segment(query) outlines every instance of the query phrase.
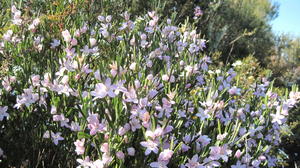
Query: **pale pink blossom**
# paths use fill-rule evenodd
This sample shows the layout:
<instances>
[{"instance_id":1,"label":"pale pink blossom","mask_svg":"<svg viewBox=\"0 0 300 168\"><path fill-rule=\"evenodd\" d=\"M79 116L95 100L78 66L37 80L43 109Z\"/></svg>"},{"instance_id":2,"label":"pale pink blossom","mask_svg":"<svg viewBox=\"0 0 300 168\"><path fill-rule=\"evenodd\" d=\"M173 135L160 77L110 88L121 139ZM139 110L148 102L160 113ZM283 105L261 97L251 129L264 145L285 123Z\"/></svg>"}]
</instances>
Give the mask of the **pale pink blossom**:
<instances>
[{"instance_id":1,"label":"pale pink blossom","mask_svg":"<svg viewBox=\"0 0 300 168\"><path fill-rule=\"evenodd\" d=\"M226 162L228 161L228 157L230 156L232 152L231 150L227 148L227 145L222 145L224 146L214 146L210 147L210 159L215 160L219 160L221 158Z\"/></svg>"},{"instance_id":2,"label":"pale pink blossom","mask_svg":"<svg viewBox=\"0 0 300 168\"><path fill-rule=\"evenodd\" d=\"M67 43L71 41L72 38L70 32L68 30L64 30L63 32L62 30L62 35L64 39Z\"/></svg>"},{"instance_id":3,"label":"pale pink blossom","mask_svg":"<svg viewBox=\"0 0 300 168\"><path fill-rule=\"evenodd\" d=\"M129 68L130 69L134 71L136 69L136 65L138 65L134 62L132 63L131 64Z\"/></svg>"},{"instance_id":4,"label":"pale pink blossom","mask_svg":"<svg viewBox=\"0 0 300 168\"><path fill-rule=\"evenodd\" d=\"M171 158L174 152L172 150L166 149L162 152L161 152L158 158L157 162L154 162L150 163L150 166L154 168L167 168L167 163L168 165L169 161Z\"/></svg>"},{"instance_id":5,"label":"pale pink blossom","mask_svg":"<svg viewBox=\"0 0 300 168\"><path fill-rule=\"evenodd\" d=\"M89 114L89 117L87 119L88 123L88 127L90 130L90 135L94 135L99 132L103 132L107 129L106 128L105 124L100 123L102 124L100 124L98 118L98 114Z\"/></svg>"},{"instance_id":6,"label":"pale pink blossom","mask_svg":"<svg viewBox=\"0 0 300 168\"><path fill-rule=\"evenodd\" d=\"M188 159L188 163L187 163L184 165L188 168L198 168L200 165L199 161L198 163L199 158L197 154L193 156L192 159Z\"/></svg>"},{"instance_id":7,"label":"pale pink blossom","mask_svg":"<svg viewBox=\"0 0 300 168\"><path fill-rule=\"evenodd\" d=\"M20 26L21 25L23 20L21 18L21 11L16 8L14 4L11 8L11 9L13 16L13 21L12 19L13 24Z\"/></svg>"},{"instance_id":8,"label":"pale pink blossom","mask_svg":"<svg viewBox=\"0 0 300 168\"><path fill-rule=\"evenodd\" d=\"M125 156L125 155L122 151L118 151L116 154L117 158L121 160L124 160Z\"/></svg>"},{"instance_id":9,"label":"pale pink blossom","mask_svg":"<svg viewBox=\"0 0 300 168\"><path fill-rule=\"evenodd\" d=\"M238 149L235 154L234 157L238 158L238 159L242 156L242 152Z\"/></svg>"},{"instance_id":10,"label":"pale pink blossom","mask_svg":"<svg viewBox=\"0 0 300 168\"><path fill-rule=\"evenodd\" d=\"M115 95L114 91L116 88L116 86L111 84L111 80L112 79L108 78L107 79L105 82L105 84L101 83L96 84L95 90L91 92L91 95L95 97L94 99L103 98L107 96L112 97L112 98L116 96L116 93Z\"/></svg>"},{"instance_id":11,"label":"pale pink blossom","mask_svg":"<svg viewBox=\"0 0 300 168\"><path fill-rule=\"evenodd\" d=\"M109 144L107 143L103 143L100 148L101 152L106 153L110 152L109 151Z\"/></svg>"},{"instance_id":12,"label":"pale pink blossom","mask_svg":"<svg viewBox=\"0 0 300 168\"><path fill-rule=\"evenodd\" d=\"M126 99L124 100L127 102L139 103L138 102L136 91L133 87L130 87L127 92L125 92Z\"/></svg>"},{"instance_id":13,"label":"pale pink blossom","mask_svg":"<svg viewBox=\"0 0 300 168\"><path fill-rule=\"evenodd\" d=\"M12 30L8 30L7 32L2 35L4 36L2 36L4 41L11 41L12 35L13 35L13 31Z\"/></svg>"},{"instance_id":14,"label":"pale pink blossom","mask_svg":"<svg viewBox=\"0 0 300 168\"><path fill-rule=\"evenodd\" d=\"M84 161L83 159L79 159L75 160L81 165L76 168L82 168L80 167L87 168L92 167L93 166L93 162L90 161L89 156L88 156L84 158Z\"/></svg>"},{"instance_id":15,"label":"pale pink blossom","mask_svg":"<svg viewBox=\"0 0 300 168\"><path fill-rule=\"evenodd\" d=\"M32 24L29 25L28 30L35 32L33 31L35 31L37 26L39 25L40 21L40 20L41 19L37 18L33 20Z\"/></svg>"},{"instance_id":16,"label":"pale pink blossom","mask_svg":"<svg viewBox=\"0 0 300 168\"><path fill-rule=\"evenodd\" d=\"M105 164L103 160L97 159L99 160L94 161L90 167L91 168L105 168Z\"/></svg>"},{"instance_id":17,"label":"pale pink blossom","mask_svg":"<svg viewBox=\"0 0 300 168\"><path fill-rule=\"evenodd\" d=\"M40 86L40 76L38 75L32 75L31 77L32 85L35 86Z\"/></svg>"},{"instance_id":18,"label":"pale pink blossom","mask_svg":"<svg viewBox=\"0 0 300 168\"><path fill-rule=\"evenodd\" d=\"M91 47L96 45L97 44L97 40L94 38L90 38L89 40Z\"/></svg>"},{"instance_id":19,"label":"pale pink blossom","mask_svg":"<svg viewBox=\"0 0 300 168\"><path fill-rule=\"evenodd\" d=\"M75 46L79 43L78 42L76 38L72 38L71 41L71 45L73 46Z\"/></svg>"},{"instance_id":20,"label":"pale pink blossom","mask_svg":"<svg viewBox=\"0 0 300 168\"><path fill-rule=\"evenodd\" d=\"M164 149L160 154L158 158L159 161L162 161L169 162L169 161L171 158L174 152L172 150L168 149Z\"/></svg>"},{"instance_id":21,"label":"pale pink blossom","mask_svg":"<svg viewBox=\"0 0 300 168\"><path fill-rule=\"evenodd\" d=\"M76 155L80 155L84 154L85 150L84 143L85 143L85 139L80 139L82 140L76 140L76 142L74 142L74 143L76 147L75 152L78 154Z\"/></svg>"}]
</instances>

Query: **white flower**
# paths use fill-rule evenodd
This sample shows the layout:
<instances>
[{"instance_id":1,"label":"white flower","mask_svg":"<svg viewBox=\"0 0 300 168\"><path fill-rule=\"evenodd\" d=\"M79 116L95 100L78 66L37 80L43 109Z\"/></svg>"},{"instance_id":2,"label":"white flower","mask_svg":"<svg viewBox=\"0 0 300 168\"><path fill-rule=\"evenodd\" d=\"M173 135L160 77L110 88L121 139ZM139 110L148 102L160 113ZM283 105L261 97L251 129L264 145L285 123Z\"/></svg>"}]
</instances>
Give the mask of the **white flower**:
<instances>
[{"instance_id":1,"label":"white flower","mask_svg":"<svg viewBox=\"0 0 300 168\"><path fill-rule=\"evenodd\" d=\"M84 161L83 159L79 159L75 160L81 165L76 168L83 168L81 167L88 168L94 166L92 162L90 160L88 156L84 158Z\"/></svg>"},{"instance_id":2,"label":"white flower","mask_svg":"<svg viewBox=\"0 0 300 168\"><path fill-rule=\"evenodd\" d=\"M10 41L13 34L13 31L12 30L8 30L4 35L3 33L3 40L6 41Z\"/></svg>"},{"instance_id":3,"label":"white flower","mask_svg":"<svg viewBox=\"0 0 300 168\"><path fill-rule=\"evenodd\" d=\"M64 39L66 42L70 42L71 40L71 36L68 30L66 30L62 32L62 35Z\"/></svg>"},{"instance_id":4,"label":"white flower","mask_svg":"<svg viewBox=\"0 0 300 168\"><path fill-rule=\"evenodd\" d=\"M276 114L269 114L271 115L273 119L272 118L272 123L276 123L277 122L280 126L282 123L283 118L284 120L284 116L280 114L281 113L277 111Z\"/></svg>"},{"instance_id":5,"label":"white flower","mask_svg":"<svg viewBox=\"0 0 300 168\"><path fill-rule=\"evenodd\" d=\"M236 67L234 66L239 66L243 64L240 60L237 61L231 65L233 66Z\"/></svg>"}]
</instances>

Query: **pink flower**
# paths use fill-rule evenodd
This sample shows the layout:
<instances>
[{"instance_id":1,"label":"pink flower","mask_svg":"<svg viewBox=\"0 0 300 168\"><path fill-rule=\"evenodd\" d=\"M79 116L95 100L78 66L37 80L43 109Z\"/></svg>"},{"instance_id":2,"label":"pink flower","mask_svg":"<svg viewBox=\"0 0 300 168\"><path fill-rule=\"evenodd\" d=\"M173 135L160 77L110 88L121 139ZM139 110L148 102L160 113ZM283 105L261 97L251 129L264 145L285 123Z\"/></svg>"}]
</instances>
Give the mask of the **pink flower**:
<instances>
[{"instance_id":1,"label":"pink flower","mask_svg":"<svg viewBox=\"0 0 300 168\"><path fill-rule=\"evenodd\" d=\"M166 149L162 152L161 152L158 158L157 162L154 162L150 163L150 166L154 168L167 168L167 163L168 165L169 161L171 158L174 152L172 150Z\"/></svg>"},{"instance_id":2,"label":"pink flower","mask_svg":"<svg viewBox=\"0 0 300 168\"><path fill-rule=\"evenodd\" d=\"M77 167L82 167L87 168L93 166L93 164L90 160L88 156L84 158L84 161L83 159L79 159L75 160L81 165Z\"/></svg>"},{"instance_id":3,"label":"pink flower","mask_svg":"<svg viewBox=\"0 0 300 168\"><path fill-rule=\"evenodd\" d=\"M164 151L160 153L158 160L161 161L169 162L169 161L171 158L174 152L172 150L166 149Z\"/></svg>"},{"instance_id":4,"label":"pink flower","mask_svg":"<svg viewBox=\"0 0 300 168\"><path fill-rule=\"evenodd\" d=\"M40 86L40 76L38 75L32 75L31 77L32 85L35 86Z\"/></svg>"},{"instance_id":5,"label":"pink flower","mask_svg":"<svg viewBox=\"0 0 300 168\"><path fill-rule=\"evenodd\" d=\"M92 164L91 168L104 168L105 166L105 164L103 160L97 159L99 160L94 161Z\"/></svg>"},{"instance_id":6,"label":"pink flower","mask_svg":"<svg viewBox=\"0 0 300 168\"><path fill-rule=\"evenodd\" d=\"M136 91L132 86L131 88L129 88L127 92L125 92L126 97L125 101L128 102L138 103L138 101Z\"/></svg>"},{"instance_id":7,"label":"pink flower","mask_svg":"<svg viewBox=\"0 0 300 168\"><path fill-rule=\"evenodd\" d=\"M87 119L88 123L88 127L90 130L90 135L94 135L98 132L102 132L106 130L106 126L104 124L100 124L98 118L98 114L90 114L88 118Z\"/></svg>"},{"instance_id":8,"label":"pink flower","mask_svg":"<svg viewBox=\"0 0 300 168\"><path fill-rule=\"evenodd\" d=\"M23 20L21 18L21 11L16 8L14 4L11 8L11 9L13 16L13 21L12 19L13 24L18 25L18 26L21 25Z\"/></svg>"},{"instance_id":9,"label":"pink flower","mask_svg":"<svg viewBox=\"0 0 300 168\"><path fill-rule=\"evenodd\" d=\"M12 30L8 30L4 35L3 33L3 40L6 41L11 41L11 38L13 34L13 31Z\"/></svg>"},{"instance_id":10,"label":"pink flower","mask_svg":"<svg viewBox=\"0 0 300 168\"><path fill-rule=\"evenodd\" d=\"M85 149L84 145L85 141L85 139L80 139L82 140L78 140L75 142L74 143L76 147L75 153L76 151L77 155L81 155L84 154Z\"/></svg>"},{"instance_id":11,"label":"pink flower","mask_svg":"<svg viewBox=\"0 0 300 168\"><path fill-rule=\"evenodd\" d=\"M33 20L32 24L30 24L28 30L33 31L33 33L36 29L36 26L38 26L40 22L40 20L41 19L37 18Z\"/></svg>"},{"instance_id":12,"label":"pink flower","mask_svg":"<svg viewBox=\"0 0 300 168\"><path fill-rule=\"evenodd\" d=\"M67 127L68 129L69 125L68 126L69 119L64 116L64 114L59 114L61 115L53 115L53 121L60 121L60 126L63 127Z\"/></svg>"},{"instance_id":13,"label":"pink flower","mask_svg":"<svg viewBox=\"0 0 300 168\"><path fill-rule=\"evenodd\" d=\"M11 84L15 82L16 82L16 77L14 76L10 76L8 77L4 77L3 81L2 79L2 84L5 90L8 91L8 92L12 90Z\"/></svg>"},{"instance_id":14,"label":"pink flower","mask_svg":"<svg viewBox=\"0 0 300 168\"><path fill-rule=\"evenodd\" d=\"M100 152L107 153L109 152L109 144L107 143L103 143L101 146L100 150L102 151Z\"/></svg>"},{"instance_id":15,"label":"pink flower","mask_svg":"<svg viewBox=\"0 0 300 168\"><path fill-rule=\"evenodd\" d=\"M97 41L95 38L90 38L89 41L91 46L92 46L96 45Z\"/></svg>"},{"instance_id":16,"label":"pink flower","mask_svg":"<svg viewBox=\"0 0 300 168\"><path fill-rule=\"evenodd\" d=\"M238 158L239 160L240 156L241 158L242 152L238 149L235 154L234 157Z\"/></svg>"},{"instance_id":17,"label":"pink flower","mask_svg":"<svg viewBox=\"0 0 300 168\"><path fill-rule=\"evenodd\" d=\"M24 93L23 93L17 97L17 104L14 105L14 107L18 109L24 104L28 107L32 104L36 102L39 98L39 94L35 93L33 93L33 89L31 88L27 88L29 89L24 89Z\"/></svg>"},{"instance_id":18,"label":"pink flower","mask_svg":"<svg viewBox=\"0 0 300 168\"><path fill-rule=\"evenodd\" d=\"M199 17L199 16L203 15L203 12L199 6L196 6L194 10L194 13L195 17Z\"/></svg>"},{"instance_id":19,"label":"pink flower","mask_svg":"<svg viewBox=\"0 0 300 168\"><path fill-rule=\"evenodd\" d=\"M125 158L125 154L121 151L119 151L116 153L116 157L121 160L123 160Z\"/></svg>"},{"instance_id":20,"label":"pink flower","mask_svg":"<svg viewBox=\"0 0 300 168\"><path fill-rule=\"evenodd\" d=\"M103 168L107 167L106 165L110 163L112 161L112 157L105 153L102 157L102 160L99 159L93 162L93 164L89 167L94 168Z\"/></svg>"},{"instance_id":21,"label":"pink flower","mask_svg":"<svg viewBox=\"0 0 300 168\"><path fill-rule=\"evenodd\" d=\"M50 132L48 130L43 134L43 138L50 138Z\"/></svg>"},{"instance_id":22,"label":"pink flower","mask_svg":"<svg viewBox=\"0 0 300 168\"><path fill-rule=\"evenodd\" d=\"M75 46L79 43L78 42L76 38L72 38L71 41L71 45L73 46Z\"/></svg>"},{"instance_id":23,"label":"pink flower","mask_svg":"<svg viewBox=\"0 0 300 168\"><path fill-rule=\"evenodd\" d=\"M130 130L130 124L126 123L124 127L120 127L118 131L118 134L121 136L126 135L124 134Z\"/></svg>"},{"instance_id":24,"label":"pink flower","mask_svg":"<svg viewBox=\"0 0 300 168\"><path fill-rule=\"evenodd\" d=\"M142 146L147 148L145 152L145 154L146 156L150 154L152 151L157 154L158 153L158 149L157 145L158 146L157 142L155 142L151 140L146 140L148 141L143 141L140 143Z\"/></svg>"},{"instance_id":25,"label":"pink flower","mask_svg":"<svg viewBox=\"0 0 300 168\"><path fill-rule=\"evenodd\" d=\"M112 98L116 96L115 92L114 94L114 89L116 89L115 85L111 85L111 79L109 78L107 78L105 82L105 84L101 83L96 84L95 90L91 92L91 95L95 97L94 99L103 98L107 96L112 97Z\"/></svg>"},{"instance_id":26,"label":"pink flower","mask_svg":"<svg viewBox=\"0 0 300 168\"><path fill-rule=\"evenodd\" d=\"M227 150L227 145L223 145L225 146L216 146L210 147L211 151L210 152L210 159L215 160L219 160L221 157L226 163L228 160L228 155L231 155L232 151L228 149Z\"/></svg>"},{"instance_id":27,"label":"pink flower","mask_svg":"<svg viewBox=\"0 0 300 168\"><path fill-rule=\"evenodd\" d=\"M161 136L162 135L163 135L164 130L160 127L156 128L154 131L148 130L147 130L145 134L147 138L148 137L149 137L153 140L157 137Z\"/></svg>"},{"instance_id":28,"label":"pink flower","mask_svg":"<svg viewBox=\"0 0 300 168\"><path fill-rule=\"evenodd\" d=\"M129 68L130 69L134 71L136 69L136 65L138 65L134 62L132 63L131 64Z\"/></svg>"},{"instance_id":29,"label":"pink flower","mask_svg":"<svg viewBox=\"0 0 300 168\"><path fill-rule=\"evenodd\" d=\"M71 36L68 30L66 30L62 32L62 35L64 39L66 42L70 42L71 40Z\"/></svg>"},{"instance_id":30,"label":"pink flower","mask_svg":"<svg viewBox=\"0 0 300 168\"><path fill-rule=\"evenodd\" d=\"M192 159L188 159L188 163L184 165L187 167L190 168L198 168L199 165L200 167L200 163L198 161L199 158L197 154L193 156Z\"/></svg>"}]
</instances>

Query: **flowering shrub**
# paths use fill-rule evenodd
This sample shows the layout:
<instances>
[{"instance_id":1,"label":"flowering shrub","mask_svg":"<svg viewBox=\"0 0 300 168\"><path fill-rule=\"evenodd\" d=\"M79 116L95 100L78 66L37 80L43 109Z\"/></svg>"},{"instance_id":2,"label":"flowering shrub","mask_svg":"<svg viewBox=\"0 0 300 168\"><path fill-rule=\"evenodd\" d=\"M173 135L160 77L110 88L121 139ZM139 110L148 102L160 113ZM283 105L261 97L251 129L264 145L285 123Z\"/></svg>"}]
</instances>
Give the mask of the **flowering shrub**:
<instances>
[{"instance_id":1,"label":"flowering shrub","mask_svg":"<svg viewBox=\"0 0 300 168\"><path fill-rule=\"evenodd\" d=\"M131 21L130 14L126 12L116 19L109 15L98 16L96 23L84 23L62 30L59 35L43 32L40 19L24 20L21 12L14 5L11 9L12 15L12 29L7 30L2 37L0 54L13 57L8 71L1 81L0 108L1 140L0 156L5 160L13 156L7 154L9 147L4 144L11 138L11 123L21 120L26 124L33 124L32 129L38 129L33 134L36 142L48 144L52 143L76 161L78 167L125 167L129 165L133 167L198 167L276 167L276 147L279 143L281 126L285 123L288 110L296 104L300 96L296 89L282 97L273 92L272 84L265 77L246 88L241 85L236 77L237 73L231 68L210 66L213 60L203 52L206 47L206 40L189 24L175 26L172 19L162 20L157 12L150 12ZM201 9L197 7L195 13L197 18L202 15ZM234 64L235 67L244 65ZM34 125L38 120L39 124Z\"/></svg>"}]
</instances>

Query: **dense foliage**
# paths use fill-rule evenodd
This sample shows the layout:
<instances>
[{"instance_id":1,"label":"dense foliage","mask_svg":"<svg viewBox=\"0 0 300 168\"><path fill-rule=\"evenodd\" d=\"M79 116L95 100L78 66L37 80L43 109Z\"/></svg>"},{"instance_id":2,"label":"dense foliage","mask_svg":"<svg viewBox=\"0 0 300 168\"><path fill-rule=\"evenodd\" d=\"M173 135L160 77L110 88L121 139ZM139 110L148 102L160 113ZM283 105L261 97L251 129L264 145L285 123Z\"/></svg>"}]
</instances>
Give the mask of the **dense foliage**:
<instances>
[{"instance_id":1,"label":"dense foliage","mask_svg":"<svg viewBox=\"0 0 300 168\"><path fill-rule=\"evenodd\" d=\"M288 112L298 101L300 94L295 86L280 93L269 80L272 75L269 70L259 67L273 50L272 36L267 22L276 15L275 8L269 1L251 1L243 2L231 0L193 2L195 1L129 1L79 1L62 1L46 2L40 1L24 1L14 5L9 1L0 2L5 8L1 9L0 44L1 81L0 90L0 165L6 167L110 167L173 167L273 167L283 162L279 145L288 119ZM234 61L238 58L245 58L240 61Z\"/></svg>"}]
</instances>

